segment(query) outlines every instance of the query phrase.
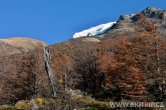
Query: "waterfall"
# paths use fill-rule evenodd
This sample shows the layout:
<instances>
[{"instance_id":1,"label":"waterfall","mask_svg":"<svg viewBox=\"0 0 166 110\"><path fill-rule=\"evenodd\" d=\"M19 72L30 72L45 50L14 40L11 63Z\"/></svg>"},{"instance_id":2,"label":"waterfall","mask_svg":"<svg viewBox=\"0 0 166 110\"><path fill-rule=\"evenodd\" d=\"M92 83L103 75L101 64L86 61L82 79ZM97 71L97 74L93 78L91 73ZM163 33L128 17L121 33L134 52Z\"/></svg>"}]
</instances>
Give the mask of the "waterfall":
<instances>
[{"instance_id":1,"label":"waterfall","mask_svg":"<svg viewBox=\"0 0 166 110\"><path fill-rule=\"evenodd\" d=\"M56 83L54 82L56 82L54 73L53 72L51 68L50 59L51 61L50 52L48 48L44 48L45 64L46 70L47 71L50 83L51 90L52 92L52 96L55 97L57 96L56 91Z\"/></svg>"}]
</instances>

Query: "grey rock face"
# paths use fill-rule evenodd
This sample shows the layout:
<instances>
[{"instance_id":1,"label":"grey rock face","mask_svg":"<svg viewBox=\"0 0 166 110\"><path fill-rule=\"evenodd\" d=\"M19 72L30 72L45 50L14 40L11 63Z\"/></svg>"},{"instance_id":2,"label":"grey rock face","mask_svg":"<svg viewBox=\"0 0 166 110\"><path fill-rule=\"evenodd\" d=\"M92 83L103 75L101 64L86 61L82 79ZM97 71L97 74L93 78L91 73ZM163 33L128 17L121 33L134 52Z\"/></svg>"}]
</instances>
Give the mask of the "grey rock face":
<instances>
[{"instance_id":1,"label":"grey rock face","mask_svg":"<svg viewBox=\"0 0 166 110\"><path fill-rule=\"evenodd\" d=\"M144 15L150 18L156 18L163 19L164 18L163 13L164 15L163 11L157 8L153 7L148 7L150 8L147 8L143 11L142 12Z\"/></svg>"}]
</instances>

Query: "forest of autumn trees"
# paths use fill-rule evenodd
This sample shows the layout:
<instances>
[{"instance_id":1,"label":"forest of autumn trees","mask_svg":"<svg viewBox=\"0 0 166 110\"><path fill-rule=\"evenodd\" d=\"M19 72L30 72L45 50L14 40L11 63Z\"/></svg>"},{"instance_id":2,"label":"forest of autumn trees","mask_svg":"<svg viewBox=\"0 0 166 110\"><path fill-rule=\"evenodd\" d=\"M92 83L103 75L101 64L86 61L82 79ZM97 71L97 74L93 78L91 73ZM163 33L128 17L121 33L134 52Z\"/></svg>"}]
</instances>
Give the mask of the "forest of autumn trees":
<instances>
[{"instance_id":1,"label":"forest of autumn trees","mask_svg":"<svg viewBox=\"0 0 166 110\"><path fill-rule=\"evenodd\" d=\"M166 65L166 41L165 37L159 35L157 29L155 22L148 20L144 16L143 14L139 14L133 19L137 19L136 23L135 32L128 36L120 32L118 38L112 39L108 41L97 43L86 42L80 43L76 43L75 45L71 45L63 52L53 56L53 67L56 72L58 78L58 82L64 90L69 88L74 89L78 89L86 93L91 96L96 98L112 100L119 101L123 99L128 100L151 101L162 101L165 97L165 93Z\"/></svg>"},{"instance_id":2,"label":"forest of autumn trees","mask_svg":"<svg viewBox=\"0 0 166 110\"><path fill-rule=\"evenodd\" d=\"M149 100L159 100L157 101L164 99L164 86L166 75L165 76L166 62L166 39L163 37L157 35L156 25L152 22L148 22L143 15L140 14L138 17L139 17L139 21L137 21L137 26L136 31L137 37L131 38L122 35L120 36L120 40L116 41L111 41L100 44L101 53L99 54L100 60L100 67L99 65L100 71L102 71L105 75L105 83L107 88L110 89L114 87L115 88L119 90L116 90L121 92L117 95L123 99L127 99L144 100L148 101ZM114 93L111 94L114 95Z\"/></svg>"}]
</instances>

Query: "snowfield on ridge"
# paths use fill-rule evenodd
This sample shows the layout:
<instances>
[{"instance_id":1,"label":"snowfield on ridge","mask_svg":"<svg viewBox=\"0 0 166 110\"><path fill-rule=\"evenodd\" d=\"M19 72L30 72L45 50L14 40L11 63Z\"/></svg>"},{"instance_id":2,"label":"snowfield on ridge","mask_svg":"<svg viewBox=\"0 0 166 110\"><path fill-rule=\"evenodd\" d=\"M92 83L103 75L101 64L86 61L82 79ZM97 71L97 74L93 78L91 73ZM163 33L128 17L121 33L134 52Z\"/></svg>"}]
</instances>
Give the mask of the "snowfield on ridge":
<instances>
[{"instance_id":1,"label":"snowfield on ridge","mask_svg":"<svg viewBox=\"0 0 166 110\"><path fill-rule=\"evenodd\" d=\"M99 35L104 33L113 26L113 24L117 23L115 22L110 22L108 23L99 25L88 29L80 32L75 33L73 36L73 38L77 38L87 36L94 36Z\"/></svg>"}]
</instances>

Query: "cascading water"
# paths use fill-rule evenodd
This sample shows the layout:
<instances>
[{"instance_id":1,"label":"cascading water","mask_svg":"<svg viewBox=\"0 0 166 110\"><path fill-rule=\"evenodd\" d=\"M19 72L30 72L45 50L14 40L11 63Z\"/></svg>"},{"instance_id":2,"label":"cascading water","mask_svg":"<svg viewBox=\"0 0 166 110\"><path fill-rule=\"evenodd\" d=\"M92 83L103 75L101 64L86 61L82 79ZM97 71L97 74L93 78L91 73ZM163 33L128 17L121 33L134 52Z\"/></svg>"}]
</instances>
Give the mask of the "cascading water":
<instances>
[{"instance_id":1,"label":"cascading water","mask_svg":"<svg viewBox=\"0 0 166 110\"><path fill-rule=\"evenodd\" d=\"M51 68L50 62L51 58L50 56L50 52L48 48L44 48L45 62L46 71L47 71L49 77L51 90L52 92L52 96L55 97L57 96L56 91L56 85L55 80L56 82L55 77L55 76Z\"/></svg>"}]
</instances>

